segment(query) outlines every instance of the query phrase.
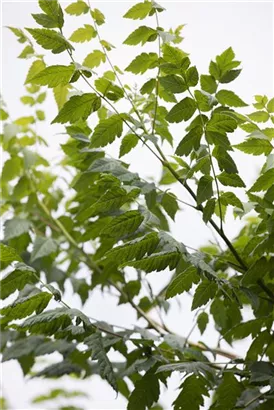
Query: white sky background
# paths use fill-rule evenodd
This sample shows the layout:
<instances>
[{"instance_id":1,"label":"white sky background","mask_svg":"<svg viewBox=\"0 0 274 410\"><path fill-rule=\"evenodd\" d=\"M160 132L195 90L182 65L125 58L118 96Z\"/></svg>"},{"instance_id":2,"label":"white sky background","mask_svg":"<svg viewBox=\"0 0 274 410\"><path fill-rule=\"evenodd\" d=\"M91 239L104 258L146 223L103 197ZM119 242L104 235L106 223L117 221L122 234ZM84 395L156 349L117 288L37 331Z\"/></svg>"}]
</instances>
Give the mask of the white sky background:
<instances>
[{"instance_id":1,"label":"white sky background","mask_svg":"<svg viewBox=\"0 0 274 410\"><path fill-rule=\"evenodd\" d=\"M200 73L206 74L210 60L232 45L238 59L242 61L243 71L240 77L234 82L223 87L235 90L244 101L251 103L253 94L264 94L273 97L273 2L207 2L189 2L159 1L166 7L167 11L159 15L160 25L166 29L175 28L180 24L188 23L183 32L185 38L181 48L190 53L191 63L196 65ZM125 402L118 398L110 388L96 377L85 381L47 381L39 379L28 381L24 380L20 370L14 362L9 362L3 366L4 376L4 394L9 401L11 409L40 409L44 406L30 406L30 399L37 394L45 393L51 387L67 386L86 390L92 399L84 404L86 409L125 409ZM134 2L105 1L96 1L91 3L105 14L107 23L100 27L101 37L118 47L110 53L111 61L124 69L139 52L156 50L156 42L142 48L121 45L130 32L142 24L156 26L152 17L144 22L120 19ZM31 61L15 59L23 48L8 29L2 29L2 92L12 118L30 114L31 109L21 104L19 99L25 92L23 84ZM179 240L195 248L213 239L211 232L202 222L200 214L185 207L176 218L176 223L172 225L172 234ZM103 297L96 291L83 308L85 313L102 320L125 326L130 326L135 323L135 313L127 306L116 307L116 299L108 296ZM10 1L6 2L2 0L2 26L27 27L34 27L35 23L30 14L40 12L36 2ZM39 126L39 132L47 141L50 147L45 153L47 159L56 158L60 153L59 144L65 141L67 137L59 134L64 128L59 125L49 126L50 121L56 116L57 108L51 96L45 105L47 121ZM193 324L193 313L190 313L191 300L189 296L180 297L182 308L174 301L166 322L170 328L183 336L187 335ZM158 178L160 174L160 166L146 148L141 147L124 157L124 161L131 163L131 170L137 171L144 177L153 176ZM234 157L245 182L250 185L256 177L263 158L250 158L243 154L235 153ZM86 23L91 25L90 16L71 17L66 15L64 32L68 37L77 28ZM76 60L81 63L87 54L99 46L93 39L91 43L76 44ZM168 390L164 395L162 402L168 407L179 391L175 391L180 379L175 377ZM162 272L149 274L149 278L155 289L161 289L169 276ZM67 54L53 55L40 49L46 54L46 63L51 64L68 64L69 60ZM230 214L227 221L226 232L230 238L237 234L240 226L239 220L234 221ZM202 339L212 346L216 345L217 335L211 323ZM122 78L123 82L143 84L151 74L147 72L143 79L128 74ZM78 297L73 297L69 288L64 298L73 307L80 308ZM182 137L184 124L173 126L176 146ZM178 187L174 190L181 199L189 201L190 199L182 188ZM239 354L243 353L246 347L245 343L235 345L235 351ZM242 140L246 134L240 131L233 139L233 143ZM107 150L117 158L117 144ZM198 341L200 336L197 330L192 333L192 340ZM85 85L79 82L76 87L87 92ZM165 152L171 153L168 146L164 146ZM105 63L104 70L110 69ZM128 106L124 105L121 109L126 110ZM95 69L100 74L102 69Z\"/></svg>"}]
</instances>

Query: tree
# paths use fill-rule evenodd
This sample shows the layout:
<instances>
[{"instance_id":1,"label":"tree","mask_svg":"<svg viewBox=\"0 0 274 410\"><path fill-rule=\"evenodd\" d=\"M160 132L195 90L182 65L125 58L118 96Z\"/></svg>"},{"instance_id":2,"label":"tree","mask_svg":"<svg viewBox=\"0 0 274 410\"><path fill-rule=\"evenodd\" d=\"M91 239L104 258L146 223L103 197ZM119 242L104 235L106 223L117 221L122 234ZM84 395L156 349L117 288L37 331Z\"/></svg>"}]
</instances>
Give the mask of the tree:
<instances>
[{"instance_id":1,"label":"tree","mask_svg":"<svg viewBox=\"0 0 274 410\"><path fill-rule=\"evenodd\" d=\"M174 372L181 372L183 379L178 395L172 406L175 410L202 408L205 397L211 397L210 409L229 410L240 408L272 409L274 402L273 388L274 372L273 314L274 294L274 204L274 167L271 141L274 135L274 100L257 94L252 109L227 86L241 74L240 63L230 47L210 62L209 73L200 75L187 54L180 48L182 27L167 32L160 27L159 16L165 9L152 0L133 5L123 18L143 21L123 42L129 46L137 46L137 55L125 70L142 77L149 71L152 77L137 90L123 83L121 68L114 65L110 58L111 44L100 37L100 26L106 22L103 14L82 0L65 7L66 18L90 14L90 24L81 25L68 39L63 32L64 14L57 0L38 0L42 13L32 15L40 28L10 28L24 48L19 58L33 58L26 79L26 94L21 99L22 103L35 108L35 114L11 120L4 104L1 109L4 130L1 141L7 155L2 174L2 213L5 219L4 239L1 243L1 262L5 273L1 280L1 299L14 298L1 309L2 347L3 361L17 359L25 375L58 379L64 375L87 377L97 374L128 400L128 410L160 409L160 388L168 383L168 377ZM212 319L221 339L229 343L251 336L252 342L244 357L205 344L192 342L189 335L184 338L170 331L162 319L163 312L168 309L170 299L191 290L193 294L192 310L197 310L197 325L202 335ZM96 288L119 295L118 303L130 305L146 325L127 329L91 318L85 308L78 310L66 303L63 297L65 281L69 282L84 304ZM196 210L225 245L225 249L217 244L193 251L169 234L169 220L175 217L182 203ZM51 123L63 124L69 141L62 145L64 157L59 164L66 178L36 150L36 144L47 145L47 141L35 133L35 123L45 120L45 113L39 107L47 97L43 87L52 89L59 111ZM122 158L139 144L143 144L162 165L163 173L159 183L148 182L132 171ZM246 187L233 158L234 148L250 155L264 155L266 159L255 184ZM257 214L248 220L233 241L226 235L225 216L228 207L233 207L234 215L243 218L252 208ZM145 277L156 270L160 277L166 269L173 273L169 284L156 296ZM74 58L76 44L97 38L101 49L93 49L80 65ZM163 141L173 146L173 136L169 126L179 122L184 134L169 161L162 148ZM63 359L38 371L33 370L37 358L58 351ZM57 389L39 400L78 396L79 392L66 392ZM107 146L122 137L118 159L109 157ZM55 55L56 63L48 67L36 44ZM184 202L172 192L175 183L193 199L191 203ZM94 69L107 61L111 67L99 78ZM231 137L237 131L243 135L243 142L232 146ZM140 51L139 46L156 42L155 52ZM60 53L68 54L69 63L63 66L57 62ZM242 313L247 306L252 310L253 318L245 322ZM116 362L111 359L111 351L117 351L123 360ZM130 109L123 113L119 108L121 101L126 101ZM160 312L160 321L151 318L151 310ZM89 275L81 279L79 272L84 266ZM77 81L86 88L79 92ZM248 201L240 201L244 192Z\"/></svg>"}]
</instances>

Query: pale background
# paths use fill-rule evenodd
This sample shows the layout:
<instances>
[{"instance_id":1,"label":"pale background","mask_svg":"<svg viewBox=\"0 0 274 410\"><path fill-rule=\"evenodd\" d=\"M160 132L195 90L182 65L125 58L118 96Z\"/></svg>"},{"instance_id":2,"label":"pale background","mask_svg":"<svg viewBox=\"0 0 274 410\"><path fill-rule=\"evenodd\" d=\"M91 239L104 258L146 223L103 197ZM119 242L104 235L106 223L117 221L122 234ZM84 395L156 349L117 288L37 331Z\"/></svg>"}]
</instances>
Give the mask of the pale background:
<instances>
[{"instance_id":1,"label":"pale background","mask_svg":"<svg viewBox=\"0 0 274 410\"><path fill-rule=\"evenodd\" d=\"M223 86L235 90L246 102L251 103L253 94L264 94L273 97L273 2L224 2L208 2L160 1L168 10L160 15L160 25L166 29L187 23L183 33L185 39L181 47L191 54L191 62L197 66L200 73L207 73L208 65L211 59L228 47L232 45L238 59L242 61L243 71L240 77L233 84ZM61 381L49 381L38 379L28 381L23 379L21 369L12 361L3 365L3 393L10 403L10 408L20 410L50 408L46 406L31 405L30 401L36 394L45 394L49 387L59 387L64 386L83 390L89 394L91 400L82 402L85 409L126 409L125 401L117 397L110 387L97 377L83 381L72 381L65 378ZM25 94L23 83L31 61L15 59L22 49L10 31L4 27L2 31L2 94L11 114L12 118L30 114L30 109L20 103L19 97ZM111 52L110 56L113 63L125 68L137 53L136 47L120 46L130 32L142 24L156 26L153 18L140 22L120 18L134 2L106 1L93 1L92 5L98 8L105 14L107 23L100 28L102 38L114 44L117 48ZM185 207L176 218L176 223L172 225L172 234L179 240L195 248L213 239L211 231L201 223L201 215ZM83 308L84 312L96 318L129 327L135 323L135 313L127 306L116 307L116 299L108 296L103 297L96 291ZM2 26L35 27L31 14L40 12L36 2L16 1L2 1ZM59 144L66 140L66 136L58 134L64 131L60 125L48 126L58 111L51 96L45 105L47 122L39 127L39 133L48 141L50 148L42 153L48 158L55 158L60 155ZM181 309L175 299L166 322L171 329L184 336L188 334L193 324L193 313L190 312L191 300L189 296L179 297ZM159 178L160 166L145 148L139 148L124 158L134 171L138 171L142 176ZM248 186L255 179L263 159L255 157L251 159L244 155L235 153L239 170ZM70 17L66 15L65 34L69 36L74 30L85 23L92 24L88 16ZM179 376L174 375L168 391L164 393L161 403L169 409L173 400L178 393ZM76 58L81 63L86 55L99 46L94 41L76 46L77 51ZM150 273L149 278L155 289L159 289L168 281L169 274L163 273ZM53 55L46 51L46 63L51 64L69 64L67 54ZM241 223L229 214L226 229L229 238L238 233ZM211 322L202 338L211 347L216 344L217 335ZM123 82L142 84L151 74L147 73L144 79L128 74L122 78ZM69 286L64 298L72 307L80 307L79 297L72 297ZM172 128L175 138L175 147L183 135L183 124ZM240 355L244 353L249 340L233 346L235 352ZM182 200L191 200L180 186L174 190ZM156 51L156 43L152 43L141 51ZM242 140L245 134L241 131L234 138L233 143ZM200 337L199 331L195 330L192 335L192 340L198 341ZM107 150L117 157L117 144ZM79 89L88 90L79 81ZM73 404L80 405L82 400L78 400ZM165 146L165 152L170 153L169 148ZM128 105L122 105L122 109L126 110ZM102 68L94 70L100 74ZM224 344L223 348L233 349ZM109 69L106 63L104 68Z\"/></svg>"}]
</instances>

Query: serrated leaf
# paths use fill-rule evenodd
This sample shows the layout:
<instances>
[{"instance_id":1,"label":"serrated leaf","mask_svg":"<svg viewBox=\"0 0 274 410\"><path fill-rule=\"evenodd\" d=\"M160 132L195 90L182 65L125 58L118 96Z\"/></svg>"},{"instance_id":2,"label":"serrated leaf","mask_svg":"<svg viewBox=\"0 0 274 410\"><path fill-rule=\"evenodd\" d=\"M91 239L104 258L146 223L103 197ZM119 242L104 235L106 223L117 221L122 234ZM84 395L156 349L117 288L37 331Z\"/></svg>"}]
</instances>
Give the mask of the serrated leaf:
<instances>
[{"instance_id":1,"label":"serrated leaf","mask_svg":"<svg viewBox=\"0 0 274 410\"><path fill-rule=\"evenodd\" d=\"M54 28L59 27L59 24L54 17L53 19L52 17L42 13L38 14L32 14L32 16L36 22L38 24L45 28Z\"/></svg>"},{"instance_id":2,"label":"serrated leaf","mask_svg":"<svg viewBox=\"0 0 274 410\"><path fill-rule=\"evenodd\" d=\"M28 266L23 263L18 263L13 271L9 273L5 276L3 278L0 282L1 288L1 299L5 299L17 290L22 290L26 284L31 284L37 281L36 277L34 276L35 270Z\"/></svg>"},{"instance_id":3,"label":"serrated leaf","mask_svg":"<svg viewBox=\"0 0 274 410\"><path fill-rule=\"evenodd\" d=\"M207 130L207 131L226 132L233 132L237 127L237 122L231 117L225 114L214 113L212 117L208 122L206 126Z\"/></svg>"},{"instance_id":4,"label":"serrated leaf","mask_svg":"<svg viewBox=\"0 0 274 410\"><path fill-rule=\"evenodd\" d=\"M192 128L180 142L178 146L175 151L176 155L185 156L183 155L188 156L191 152L193 150L198 150L200 145L201 138L203 134L203 129L201 126L197 126L193 128Z\"/></svg>"},{"instance_id":5,"label":"serrated leaf","mask_svg":"<svg viewBox=\"0 0 274 410\"><path fill-rule=\"evenodd\" d=\"M236 70L232 70L226 71L222 76L221 74L220 80L219 78L220 83L229 83L236 79L240 74L242 70L243 69L234 69Z\"/></svg>"},{"instance_id":6,"label":"serrated leaf","mask_svg":"<svg viewBox=\"0 0 274 410\"><path fill-rule=\"evenodd\" d=\"M120 158L130 152L138 143L139 142L139 138L134 134L127 134L122 140L120 148L119 157Z\"/></svg>"},{"instance_id":7,"label":"serrated leaf","mask_svg":"<svg viewBox=\"0 0 274 410\"><path fill-rule=\"evenodd\" d=\"M116 392L118 391L118 388L115 374L110 361L105 351L101 334L98 332L96 332L83 341L92 349L92 359L98 360L100 370L100 374L103 379L106 379Z\"/></svg>"},{"instance_id":8,"label":"serrated leaf","mask_svg":"<svg viewBox=\"0 0 274 410\"><path fill-rule=\"evenodd\" d=\"M67 360L63 360L63 361L48 366L42 370L36 373L35 373L33 377L38 377L55 378L53 379L59 378L65 375L75 374L80 375L83 369L79 365L72 363L71 362Z\"/></svg>"},{"instance_id":9,"label":"serrated leaf","mask_svg":"<svg viewBox=\"0 0 274 410\"><path fill-rule=\"evenodd\" d=\"M26 30L33 36L33 37L39 45L48 50L52 50L53 53L56 54L60 53L67 50L67 49L72 50L74 49L68 41L60 34L53 30L45 29L32 29L30 28Z\"/></svg>"},{"instance_id":10,"label":"serrated leaf","mask_svg":"<svg viewBox=\"0 0 274 410\"><path fill-rule=\"evenodd\" d=\"M52 238L40 237L36 237L35 242L34 240L33 250L31 254L31 260L32 262L38 259L49 255L52 253L57 251L57 244Z\"/></svg>"},{"instance_id":11,"label":"serrated leaf","mask_svg":"<svg viewBox=\"0 0 274 410\"><path fill-rule=\"evenodd\" d=\"M203 334L207 326L209 320L208 315L206 312L203 312L199 314L197 320L198 327L200 331L201 335Z\"/></svg>"},{"instance_id":12,"label":"serrated leaf","mask_svg":"<svg viewBox=\"0 0 274 410\"><path fill-rule=\"evenodd\" d=\"M167 92L176 93L181 93L187 90L187 86L185 81L180 77L177 75L168 75L166 76L158 78L161 85Z\"/></svg>"},{"instance_id":13,"label":"serrated leaf","mask_svg":"<svg viewBox=\"0 0 274 410\"><path fill-rule=\"evenodd\" d=\"M248 272L245 272L241 281L241 283L245 286L251 285L256 283L258 279L260 279L264 277L270 270L271 269L269 261L267 260L265 256L263 256L252 264L247 271Z\"/></svg>"},{"instance_id":14,"label":"serrated leaf","mask_svg":"<svg viewBox=\"0 0 274 410\"><path fill-rule=\"evenodd\" d=\"M217 88L217 84L213 76L207 75L201 75L200 78L201 89L211 94L213 94L216 92Z\"/></svg>"},{"instance_id":15,"label":"serrated leaf","mask_svg":"<svg viewBox=\"0 0 274 410\"><path fill-rule=\"evenodd\" d=\"M37 60L33 62L28 72L25 82L25 84L27 84L31 82L32 77L36 76L39 72L45 69L46 67L45 63L41 60Z\"/></svg>"},{"instance_id":16,"label":"serrated leaf","mask_svg":"<svg viewBox=\"0 0 274 410\"><path fill-rule=\"evenodd\" d=\"M180 362L163 365L158 368L156 373L158 373L168 371L177 371L182 372L187 374L192 373L196 375L203 374L206 378L210 374L214 374L214 370L208 365L205 363L195 361L197 362Z\"/></svg>"},{"instance_id":17,"label":"serrated leaf","mask_svg":"<svg viewBox=\"0 0 274 410\"><path fill-rule=\"evenodd\" d=\"M199 307L204 305L211 299L213 299L217 291L218 287L216 283L214 281L204 280L198 286L195 292L193 299L191 310L193 310Z\"/></svg>"},{"instance_id":18,"label":"serrated leaf","mask_svg":"<svg viewBox=\"0 0 274 410\"><path fill-rule=\"evenodd\" d=\"M235 206L241 209L243 209L243 205L239 198L233 193L231 192L225 192L220 195L220 199L221 203L225 206L230 205Z\"/></svg>"},{"instance_id":19,"label":"serrated leaf","mask_svg":"<svg viewBox=\"0 0 274 410\"><path fill-rule=\"evenodd\" d=\"M146 410L147 408L151 408L154 402L157 402L160 394L160 390L159 381L156 375L152 373L147 372L141 379L136 381L134 388L128 400L127 410Z\"/></svg>"},{"instance_id":20,"label":"serrated leaf","mask_svg":"<svg viewBox=\"0 0 274 410\"><path fill-rule=\"evenodd\" d=\"M222 172L221 174L217 175L218 180L222 183L222 185L226 186L241 187L245 187L246 185L238 174L230 173L230 174L226 172Z\"/></svg>"},{"instance_id":21,"label":"serrated leaf","mask_svg":"<svg viewBox=\"0 0 274 410\"><path fill-rule=\"evenodd\" d=\"M192 98L188 97L186 97L172 108L169 112L166 117L166 120L171 123L176 123L189 120L193 115L195 112L197 108L196 103Z\"/></svg>"},{"instance_id":22,"label":"serrated leaf","mask_svg":"<svg viewBox=\"0 0 274 410\"><path fill-rule=\"evenodd\" d=\"M274 98L273 98L270 100L269 101L267 105L267 108L268 112L273 113L274 113Z\"/></svg>"},{"instance_id":23,"label":"serrated leaf","mask_svg":"<svg viewBox=\"0 0 274 410\"><path fill-rule=\"evenodd\" d=\"M180 49L178 47L174 47L169 44L165 43L162 47L163 55L164 60L174 65L183 69L186 69L190 63L188 58L186 58L186 53L185 53ZM183 64L185 58L185 67Z\"/></svg>"},{"instance_id":24,"label":"serrated leaf","mask_svg":"<svg viewBox=\"0 0 274 410\"><path fill-rule=\"evenodd\" d=\"M139 259L143 258L145 254L149 255L154 252L159 242L159 237L156 232L152 232L143 237L135 239L135 240L127 242L125 244L116 247L107 252L105 255L106 258L116 260L121 264L127 261L131 261L135 259L139 260Z\"/></svg>"},{"instance_id":25,"label":"serrated leaf","mask_svg":"<svg viewBox=\"0 0 274 410\"><path fill-rule=\"evenodd\" d=\"M65 10L68 14L78 16L82 14L86 14L89 10L89 8L87 4L83 1L79 0L78 1L70 4Z\"/></svg>"},{"instance_id":26,"label":"serrated leaf","mask_svg":"<svg viewBox=\"0 0 274 410\"><path fill-rule=\"evenodd\" d=\"M4 225L4 236L5 240L10 240L10 239L18 237L29 231L31 224L31 222L25 219L24 219L16 217L14 218L6 221Z\"/></svg>"},{"instance_id":27,"label":"serrated leaf","mask_svg":"<svg viewBox=\"0 0 274 410\"><path fill-rule=\"evenodd\" d=\"M94 93L85 93L85 94L73 96L66 102L52 122L53 123L66 123L68 122L73 123L79 120L86 120L92 112L96 111L100 108L101 102L100 98Z\"/></svg>"},{"instance_id":28,"label":"serrated leaf","mask_svg":"<svg viewBox=\"0 0 274 410\"><path fill-rule=\"evenodd\" d=\"M248 105L239 97L233 92L228 90L220 90L216 95L217 100L223 105L226 105L230 107L244 107Z\"/></svg>"},{"instance_id":29,"label":"serrated leaf","mask_svg":"<svg viewBox=\"0 0 274 410\"><path fill-rule=\"evenodd\" d=\"M174 410L198 410L204 405L204 401L203 396L210 396L206 387L206 380L202 377L198 377L194 374L185 379L181 386L182 390L174 402L173 401Z\"/></svg>"},{"instance_id":30,"label":"serrated leaf","mask_svg":"<svg viewBox=\"0 0 274 410\"><path fill-rule=\"evenodd\" d=\"M74 31L70 37L69 40L73 42L82 43L86 41L90 41L91 39L96 37L97 33L94 27L88 24L85 24L84 27L82 27Z\"/></svg>"},{"instance_id":31,"label":"serrated leaf","mask_svg":"<svg viewBox=\"0 0 274 410\"><path fill-rule=\"evenodd\" d=\"M64 85L68 84L75 70L75 68L72 64L68 66L56 65L48 67L43 70L39 71L36 75L32 76L29 82L33 84L46 85L50 88L55 87L59 85Z\"/></svg>"},{"instance_id":32,"label":"serrated leaf","mask_svg":"<svg viewBox=\"0 0 274 410\"><path fill-rule=\"evenodd\" d=\"M200 204L209 199L213 196L213 192L212 183L213 179L211 176L207 175L203 176L202 176L199 181L197 191L197 204Z\"/></svg>"},{"instance_id":33,"label":"serrated leaf","mask_svg":"<svg viewBox=\"0 0 274 410\"><path fill-rule=\"evenodd\" d=\"M230 410L234 408L237 402L237 401L244 389L241 383L235 377L232 372L224 372L221 383L218 387L216 391L216 396L217 400L211 408L215 410Z\"/></svg>"},{"instance_id":34,"label":"serrated leaf","mask_svg":"<svg viewBox=\"0 0 274 410\"><path fill-rule=\"evenodd\" d=\"M151 79L149 80L145 83L143 85L140 90L140 92L142 95L147 94L151 94L154 89L156 85L156 81L155 79Z\"/></svg>"},{"instance_id":35,"label":"serrated leaf","mask_svg":"<svg viewBox=\"0 0 274 410\"><path fill-rule=\"evenodd\" d=\"M141 269L148 273L155 271L161 271L167 268L168 266L170 270L175 269L179 261L181 254L178 252L160 252L151 255L140 260L133 261L125 263L122 267L127 266L131 266L137 269Z\"/></svg>"},{"instance_id":36,"label":"serrated leaf","mask_svg":"<svg viewBox=\"0 0 274 410\"><path fill-rule=\"evenodd\" d=\"M152 9L152 3L149 1L145 1L145 2L136 4L128 10L126 14L122 17L135 20L139 19L141 20L148 16Z\"/></svg>"},{"instance_id":37,"label":"serrated leaf","mask_svg":"<svg viewBox=\"0 0 274 410\"><path fill-rule=\"evenodd\" d=\"M92 17L98 25L100 25L104 24L105 20L105 17L101 11L95 8L96 9L91 10L91 13Z\"/></svg>"},{"instance_id":38,"label":"serrated leaf","mask_svg":"<svg viewBox=\"0 0 274 410\"><path fill-rule=\"evenodd\" d=\"M62 28L64 23L63 11L57 0L39 0L38 2L40 7L48 17L56 23L56 27Z\"/></svg>"},{"instance_id":39,"label":"serrated leaf","mask_svg":"<svg viewBox=\"0 0 274 410\"><path fill-rule=\"evenodd\" d=\"M22 260L20 256L19 256L14 248L8 246L3 244L4 243L0 243L0 261L2 262L9 263L15 261L20 261Z\"/></svg>"},{"instance_id":40,"label":"serrated leaf","mask_svg":"<svg viewBox=\"0 0 274 410\"><path fill-rule=\"evenodd\" d=\"M60 85L56 87L54 87L53 91L55 100L58 108L60 110L64 105L67 102L68 98L69 90L71 89L71 85L69 84L68 84L64 86Z\"/></svg>"},{"instance_id":41,"label":"serrated leaf","mask_svg":"<svg viewBox=\"0 0 274 410\"><path fill-rule=\"evenodd\" d=\"M97 90L100 92L110 100L113 101L117 101L123 97L124 93L123 89L120 87L116 85L111 81L110 81L106 78L100 78L95 80L95 85Z\"/></svg>"},{"instance_id":42,"label":"serrated leaf","mask_svg":"<svg viewBox=\"0 0 274 410\"><path fill-rule=\"evenodd\" d=\"M122 214L113 219L101 232L101 234L106 235L113 237L121 237L127 234L131 234L131 233L135 232L142 222L144 218L138 211L129 211Z\"/></svg>"},{"instance_id":43,"label":"serrated leaf","mask_svg":"<svg viewBox=\"0 0 274 410\"><path fill-rule=\"evenodd\" d=\"M130 34L124 42L124 44L131 45L136 45L140 43L143 45L147 42L156 40L157 36L157 31L149 27L145 26L139 26L135 31Z\"/></svg>"},{"instance_id":44,"label":"serrated leaf","mask_svg":"<svg viewBox=\"0 0 274 410\"><path fill-rule=\"evenodd\" d=\"M212 199L209 199L204 207L203 212L203 220L205 223L209 222L209 221L213 215L215 210L216 203L216 199L214 198L210 198Z\"/></svg>"},{"instance_id":45,"label":"serrated leaf","mask_svg":"<svg viewBox=\"0 0 274 410\"><path fill-rule=\"evenodd\" d=\"M190 290L193 285L193 284L197 284L200 280L200 279L197 273L197 269L194 267L190 266L190 267L186 269L182 272L177 275L168 286L166 293L166 299L168 299L184 292Z\"/></svg>"},{"instance_id":46,"label":"serrated leaf","mask_svg":"<svg viewBox=\"0 0 274 410\"><path fill-rule=\"evenodd\" d=\"M269 113L265 111L256 111L248 115L248 116L251 120L256 122L259 123L263 122L263 123L268 121L270 117Z\"/></svg>"},{"instance_id":47,"label":"serrated leaf","mask_svg":"<svg viewBox=\"0 0 274 410\"><path fill-rule=\"evenodd\" d=\"M266 139L254 138L250 138L245 141L239 144L233 146L236 148L248 154L256 155L260 155L264 154L265 155L269 155L273 149L273 147L271 143Z\"/></svg>"},{"instance_id":48,"label":"serrated leaf","mask_svg":"<svg viewBox=\"0 0 274 410\"><path fill-rule=\"evenodd\" d=\"M196 66L194 66L187 69L185 76L188 87L195 87L198 83L199 79L199 75Z\"/></svg>"},{"instance_id":49,"label":"serrated leaf","mask_svg":"<svg viewBox=\"0 0 274 410\"><path fill-rule=\"evenodd\" d=\"M156 53L150 52L152 53L142 53L137 56L127 67L125 70L131 72L135 74L141 74L145 73L148 69L154 68L157 66L158 56Z\"/></svg>"},{"instance_id":50,"label":"serrated leaf","mask_svg":"<svg viewBox=\"0 0 274 410\"><path fill-rule=\"evenodd\" d=\"M13 320L25 318L35 312L38 314L42 312L46 308L52 297L52 294L45 292L39 292L37 294L17 299L12 304L1 309L0 313L4 316L2 320L5 323Z\"/></svg>"},{"instance_id":51,"label":"serrated leaf","mask_svg":"<svg viewBox=\"0 0 274 410\"><path fill-rule=\"evenodd\" d=\"M163 195L161 202L162 205L165 210L170 217L171 218L174 220L175 220L175 216L179 208L176 197L174 195L167 192Z\"/></svg>"},{"instance_id":52,"label":"serrated leaf","mask_svg":"<svg viewBox=\"0 0 274 410\"><path fill-rule=\"evenodd\" d=\"M121 116L117 114L110 117L104 120L101 120L95 128L91 138L91 147L94 148L99 147L103 147L113 142L116 137L120 137L122 133L123 129L123 121Z\"/></svg>"},{"instance_id":53,"label":"serrated leaf","mask_svg":"<svg viewBox=\"0 0 274 410\"><path fill-rule=\"evenodd\" d=\"M274 183L274 168L272 168L270 169L261 175L259 177L252 186L249 190L251 192L256 192L265 191L269 189Z\"/></svg>"},{"instance_id":54,"label":"serrated leaf","mask_svg":"<svg viewBox=\"0 0 274 410\"><path fill-rule=\"evenodd\" d=\"M238 171L237 167L234 161L225 148L221 146L215 146L214 151L213 149L212 155L217 159L219 167L221 171L225 171L228 173L235 173L235 175Z\"/></svg>"},{"instance_id":55,"label":"serrated leaf","mask_svg":"<svg viewBox=\"0 0 274 410\"><path fill-rule=\"evenodd\" d=\"M92 53L88 54L84 60L82 65L86 67L93 68L98 67L103 61L103 64L106 60L106 56L105 55L102 51L98 50L94 50Z\"/></svg>"}]
</instances>

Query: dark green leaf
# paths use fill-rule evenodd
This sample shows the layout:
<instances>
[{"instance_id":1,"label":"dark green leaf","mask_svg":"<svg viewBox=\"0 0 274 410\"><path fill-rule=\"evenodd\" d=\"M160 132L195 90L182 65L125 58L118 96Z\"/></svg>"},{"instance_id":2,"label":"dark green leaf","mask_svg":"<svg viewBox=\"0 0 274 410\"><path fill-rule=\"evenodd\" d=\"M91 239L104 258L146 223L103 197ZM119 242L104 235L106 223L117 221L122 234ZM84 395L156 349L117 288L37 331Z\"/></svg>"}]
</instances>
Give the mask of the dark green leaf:
<instances>
[{"instance_id":1,"label":"dark green leaf","mask_svg":"<svg viewBox=\"0 0 274 410\"><path fill-rule=\"evenodd\" d=\"M114 115L104 120L101 120L95 128L94 132L91 138L91 147L94 148L99 147L103 147L113 142L116 137L120 137L122 133L123 129L123 121L121 115Z\"/></svg>"},{"instance_id":2,"label":"dark green leaf","mask_svg":"<svg viewBox=\"0 0 274 410\"><path fill-rule=\"evenodd\" d=\"M173 280L169 285L166 292L166 299L168 299L184 292L190 290L193 285L193 284L197 284L200 280L200 279L197 273L197 269L196 268L191 266L180 273Z\"/></svg>"},{"instance_id":3,"label":"dark green leaf","mask_svg":"<svg viewBox=\"0 0 274 410\"><path fill-rule=\"evenodd\" d=\"M213 299L216 293L218 288L217 284L213 281L203 280L197 288L195 292L193 300L191 309L193 310L203 305L207 304L207 302L211 299Z\"/></svg>"},{"instance_id":4,"label":"dark green leaf","mask_svg":"<svg viewBox=\"0 0 274 410\"><path fill-rule=\"evenodd\" d=\"M238 174L234 174L230 173L230 174L226 172L223 172L219 175L217 175L218 180L222 183L222 185L226 186L241 187L245 187L245 183L243 182L241 178Z\"/></svg>"},{"instance_id":5,"label":"dark green leaf","mask_svg":"<svg viewBox=\"0 0 274 410\"><path fill-rule=\"evenodd\" d=\"M209 199L213 196L213 192L212 183L213 179L211 176L207 175L203 176L202 176L199 181L197 191L197 204L200 204Z\"/></svg>"},{"instance_id":6,"label":"dark green leaf","mask_svg":"<svg viewBox=\"0 0 274 410\"><path fill-rule=\"evenodd\" d=\"M190 97L186 97L171 109L166 117L167 121L171 123L176 123L180 122L184 120L185 121L189 120L193 115L197 108L196 105L195 101L191 98Z\"/></svg>"}]
</instances>

